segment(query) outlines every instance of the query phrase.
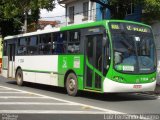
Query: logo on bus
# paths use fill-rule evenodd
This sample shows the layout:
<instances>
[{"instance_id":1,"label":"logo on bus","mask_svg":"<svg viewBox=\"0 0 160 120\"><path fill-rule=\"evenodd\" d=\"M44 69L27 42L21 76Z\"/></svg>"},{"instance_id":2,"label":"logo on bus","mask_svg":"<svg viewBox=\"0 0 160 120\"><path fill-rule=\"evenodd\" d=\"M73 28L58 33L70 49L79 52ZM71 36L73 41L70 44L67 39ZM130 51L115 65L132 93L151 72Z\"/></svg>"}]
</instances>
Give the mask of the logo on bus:
<instances>
[{"instance_id":1,"label":"logo on bus","mask_svg":"<svg viewBox=\"0 0 160 120\"><path fill-rule=\"evenodd\" d=\"M64 56L63 61L62 68L67 68L67 58L65 57Z\"/></svg>"}]
</instances>

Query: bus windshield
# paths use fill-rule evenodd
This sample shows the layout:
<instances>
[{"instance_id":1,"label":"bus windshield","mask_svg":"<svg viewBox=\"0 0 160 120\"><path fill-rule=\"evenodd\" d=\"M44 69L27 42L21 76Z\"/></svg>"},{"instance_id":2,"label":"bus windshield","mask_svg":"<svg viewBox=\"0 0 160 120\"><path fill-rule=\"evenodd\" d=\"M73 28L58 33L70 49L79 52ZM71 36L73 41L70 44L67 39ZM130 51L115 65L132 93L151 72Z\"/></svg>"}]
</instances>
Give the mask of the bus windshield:
<instances>
[{"instance_id":1,"label":"bus windshield","mask_svg":"<svg viewBox=\"0 0 160 120\"><path fill-rule=\"evenodd\" d=\"M156 57L155 49L154 40L152 32L150 28L145 26L135 24L123 23L111 23L110 26L111 30L111 34L113 42L114 56L114 68L118 71L125 73L133 73L137 74L144 73L150 73L155 72L156 68Z\"/></svg>"}]
</instances>

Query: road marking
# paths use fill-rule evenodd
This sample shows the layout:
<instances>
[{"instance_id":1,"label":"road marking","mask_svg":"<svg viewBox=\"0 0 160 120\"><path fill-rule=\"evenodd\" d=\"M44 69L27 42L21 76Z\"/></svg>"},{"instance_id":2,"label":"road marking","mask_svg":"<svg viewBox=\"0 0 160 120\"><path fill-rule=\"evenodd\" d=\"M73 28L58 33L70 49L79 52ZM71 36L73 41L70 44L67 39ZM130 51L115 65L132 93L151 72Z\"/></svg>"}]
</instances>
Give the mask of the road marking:
<instances>
[{"instance_id":1,"label":"road marking","mask_svg":"<svg viewBox=\"0 0 160 120\"><path fill-rule=\"evenodd\" d=\"M63 111L59 110L0 110L1 115L2 114L4 113L11 114L103 114L103 115L107 113L105 112L91 111L65 111L61 110Z\"/></svg>"},{"instance_id":2,"label":"road marking","mask_svg":"<svg viewBox=\"0 0 160 120\"><path fill-rule=\"evenodd\" d=\"M57 98L48 96L35 93L21 90L17 89L11 88L0 86L1 87L9 89L30 94L39 96L41 97L25 97L28 98L36 98L51 99L63 102L66 102L64 103L51 103L55 105L57 104L62 105L77 105L81 106L85 108L90 108L101 111L102 112L92 111L67 111L69 110L65 111L49 110L0 110L0 113L6 113L11 114L9 113L15 114L13 113L17 114L21 113L21 114L25 113L25 114L29 113L27 114L104 114L102 115L107 114L126 114L126 113L115 111L107 109L102 108L89 105L85 104L78 103L76 102L72 102L70 101ZM48 104L52 104L50 103L34 103L36 104L29 103L33 105L37 105L41 104L45 105ZM20 105L25 104L26 106L26 101L25 103L19 102L17 105L19 104ZM1 102L5 104L7 103L3 102ZM141 119L146 119L145 117ZM133 116L137 116L135 115L130 115ZM12 105L11 101L10 104L11 105ZM159 98L160 100L160 97Z\"/></svg>"},{"instance_id":3,"label":"road marking","mask_svg":"<svg viewBox=\"0 0 160 120\"><path fill-rule=\"evenodd\" d=\"M13 99L23 98L28 99L32 98L32 99L36 98L41 99L48 99L48 97L33 97L21 96L0 96L1 99L4 99L2 98L6 99L15 98Z\"/></svg>"},{"instance_id":4,"label":"road marking","mask_svg":"<svg viewBox=\"0 0 160 120\"><path fill-rule=\"evenodd\" d=\"M156 98L159 99L160 99L160 97Z\"/></svg>"},{"instance_id":5,"label":"road marking","mask_svg":"<svg viewBox=\"0 0 160 120\"><path fill-rule=\"evenodd\" d=\"M9 90L12 88L5 88L1 86L0 85L0 90ZM1 88L2 88L3 89L1 89Z\"/></svg>"},{"instance_id":6,"label":"road marking","mask_svg":"<svg viewBox=\"0 0 160 120\"><path fill-rule=\"evenodd\" d=\"M25 94L25 92L0 92L0 94L10 94L8 93L15 94Z\"/></svg>"},{"instance_id":7,"label":"road marking","mask_svg":"<svg viewBox=\"0 0 160 120\"><path fill-rule=\"evenodd\" d=\"M73 104L77 104L83 107L87 107L97 110L102 111L106 113L119 114L126 114L124 113L112 110L107 109L94 106L80 103L76 102L74 102L66 100L53 97L48 96L35 93L22 90L12 88L1 86L0 87L8 89L10 89L21 92L26 92L27 93L36 95L41 97L55 100L67 103Z\"/></svg>"},{"instance_id":8,"label":"road marking","mask_svg":"<svg viewBox=\"0 0 160 120\"><path fill-rule=\"evenodd\" d=\"M51 103L37 102L0 102L0 105L58 105L62 106L60 105L73 106L77 106L80 104L76 104L64 103Z\"/></svg>"}]
</instances>

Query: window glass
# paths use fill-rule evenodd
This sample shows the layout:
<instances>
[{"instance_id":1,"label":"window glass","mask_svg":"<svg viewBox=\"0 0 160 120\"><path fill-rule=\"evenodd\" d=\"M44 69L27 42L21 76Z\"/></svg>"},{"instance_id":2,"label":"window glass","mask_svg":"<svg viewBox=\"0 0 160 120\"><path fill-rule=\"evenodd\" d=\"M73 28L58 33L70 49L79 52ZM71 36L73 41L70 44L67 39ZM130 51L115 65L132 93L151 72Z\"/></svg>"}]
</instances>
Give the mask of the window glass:
<instances>
[{"instance_id":1,"label":"window glass","mask_svg":"<svg viewBox=\"0 0 160 120\"><path fill-rule=\"evenodd\" d=\"M154 42L154 38L152 32L152 31L149 27L141 25L130 23L110 23L111 37L112 35L114 54L114 68L118 71L124 73L132 73L136 74L147 73L151 73L155 71L156 71L157 62L156 61L155 55L156 55Z\"/></svg>"},{"instance_id":2,"label":"window glass","mask_svg":"<svg viewBox=\"0 0 160 120\"><path fill-rule=\"evenodd\" d=\"M27 39L25 38L20 38L19 41L19 46L23 46L27 45Z\"/></svg>"},{"instance_id":3,"label":"window glass","mask_svg":"<svg viewBox=\"0 0 160 120\"><path fill-rule=\"evenodd\" d=\"M18 41L18 49L17 54L20 55L26 55L27 53L27 38L20 38Z\"/></svg>"},{"instance_id":4,"label":"window glass","mask_svg":"<svg viewBox=\"0 0 160 120\"><path fill-rule=\"evenodd\" d=\"M62 33L54 33L54 37L52 47L52 53L55 54L61 54L66 52L67 40L66 36L66 32Z\"/></svg>"},{"instance_id":5,"label":"window glass","mask_svg":"<svg viewBox=\"0 0 160 120\"><path fill-rule=\"evenodd\" d=\"M70 36L69 39L70 37L69 42L79 42L80 40L80 32L78 31L70 31L69 36Z\"/></svg>"},{"instance_id":6,"label":"window glass","mask_svg":"<svg viewBox=\"0 0 160 120\"><path fill-rule=\"evenodd\" d=\"M69 20L70 22L74 22L74 6L70 7L69 8Z\"/></svg>"},{"instance_id":7,"label":"window glass","mask_svg":"<svg viewBox=\"0 0 160 120\"><path fill-rule=\"evenodd\" d=\"M51 43L51 34L42 34L44 35L40 35L40 43L43 44L47 44Z\"/></svg>"},{"instance_id":8,"label":"window glass","mask_svg":"<svg viewBox=\"0 0 160 120\"><path fill-rule=\"evenodd\" d=\"M51 48L52 44L51 41L52 43L51 36L51 32L50 34L46 34L40 35L40 39L39 48L40 54L42 54L46 55L51 54Z\"/></svg>"},{"instance_id":9,"label":"window glass","mask_svg":"<svg viewBox=\"0 0 160 120\"><path fill-rule=\"evenodd\" d=\"M37 52L38 46L37 48L38 41L38 37L36 36L31 36L29 39L29 44L27 48L28 52L29 55L36 54L37 54L38 50Z\"/></svg>"},{"instance_id":10,"label":"window glass","mask_svg":"<svg viewBox=\"0 0 160 120\"><path fill-rule=\"evenodd\" d=\"M7 56L7 41L4 41L3 46L3 56Z\"/></svg>"},{"instance_id":11,"label":"window glass","mask_svg":"<svg viewBox=\"0 0 160 120\"><path fill-rule=\"evenodd\" d=\"M34 46L37 45L38 41L38 40L37 36L32 36L31 38L30 36L29 44L30 46Z\"/></svg>"},{"instance_id":12,"label":"window glass","mask_svg":"<svg viewBox=\"0 0 160 120\"><path fill-rule=\"evenodd\" d=\"M71 31L69 32L69 36L68 49L67 47L68 53L79 53L80 51L80 32L78 31Z\"/></svg>"},{"instance_id":13,"label":"window glass","mask_svg":"<svg viewBox=\"0 0 160 120\"><path fill-rule=\"evenodd\" d=\"M84 2L83 5L83 13L84 19L88 19L88 10L89 12L88 7L88 2Z\"/></svg>"}]
</instances>

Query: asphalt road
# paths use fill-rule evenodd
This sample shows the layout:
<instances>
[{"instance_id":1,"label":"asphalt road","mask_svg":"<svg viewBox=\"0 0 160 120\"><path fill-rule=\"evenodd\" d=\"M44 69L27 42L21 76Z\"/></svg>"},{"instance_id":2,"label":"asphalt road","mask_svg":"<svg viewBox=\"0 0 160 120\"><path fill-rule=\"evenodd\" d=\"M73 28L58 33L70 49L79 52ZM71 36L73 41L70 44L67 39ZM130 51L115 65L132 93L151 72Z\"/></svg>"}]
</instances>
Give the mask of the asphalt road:
<instances>
[{"instance_id":1,"label":"asphalt road","mask_svg":"<svg viewBox=\"0 0 160 120\"><path fill-rule=\"evenodd\" d=\"M160 114L160 97L153 95L136 93L114 94L102 94L86 92L82 92L78 97L72 97L67 95L65 89L63 88L56 87L36 84L28 83L21 87L17 86L15 81L13 80L6 79L0 76L0 120L7 120L4 118L8 118L18 120L69 120L67 119L74 120L101 120L108 119L108 117L112 117L109 119L116 119L111 116L107 115L128 114ZM121 116L118 116L117 119L121 118ZM156 119L159 117L157 115Z\"/></svg>"}]
</instances>

